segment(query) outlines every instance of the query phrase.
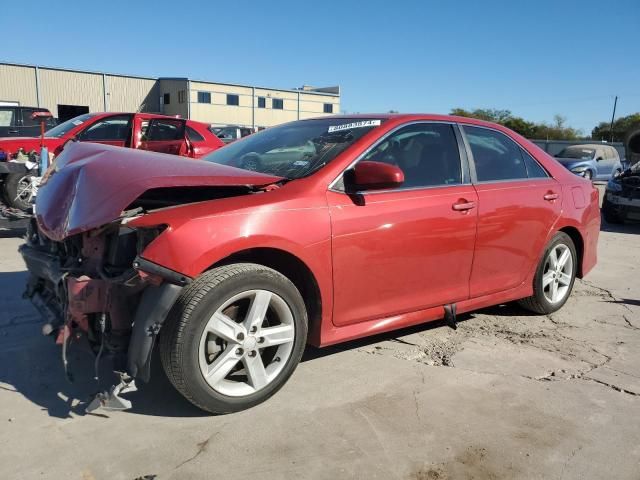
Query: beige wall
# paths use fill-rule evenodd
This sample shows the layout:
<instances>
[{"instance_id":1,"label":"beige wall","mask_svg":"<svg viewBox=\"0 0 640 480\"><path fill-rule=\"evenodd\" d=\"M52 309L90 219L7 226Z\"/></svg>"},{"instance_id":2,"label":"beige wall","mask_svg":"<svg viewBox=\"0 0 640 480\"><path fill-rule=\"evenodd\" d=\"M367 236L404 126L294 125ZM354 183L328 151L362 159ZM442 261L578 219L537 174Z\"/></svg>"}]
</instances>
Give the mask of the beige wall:
<instances>
[{"instance_id":1,"label":"beige wall","mask_svg":"<svg viewBox=\"0 0 640 480\"><path fill-rule=\"evenodd\" d=\"M340 112L340 97L302 91L277 90L246 86L176 79L155 79L63 70L41 67L39 71L40 106L47 108L57 117L59 104L86 106L93 112L105 110L105 95L104 88L106 84L106 110L127 112L134 111L159 112L219 125L270 126L294 120L325 115L323 108L324 102L333 104L333 115ZM36 67L0 64L0 101L18 102L22 105L37 106ZM202 104L197 101L199 91L211 92L211 104ZM239 95L239 106L227 106L227 94ZM273 98L283 99L283 109L272 109ZM161 105L160 98L165 93L170 93L170 105ZM258 108L258 97L265 97L267 108Z\"/></svg>"},{"instance_id":2,"label":"beige wall","mask_svg":"<svg viewBox=\"0 0 640 480\"><path fill-rule=\"evenodd\" d=\"M158 81L151 79L106 75L107 90L108 94L107 99L107 110L117 112L134 112L139 110L146 112L160 112Z\"/></svg>"},{"instance_id":3,"label":"beige wall","mask_svg":"<svg viewBox=\"0 0 640 480\"><path fill-rule=\"evenodd\" d=\"M170 101L169 105L160 104L160 112L168 115L179 115L184 118L188 118L188 100L187 96L188 88L188 81L185 79L159 79L159 97L163 97L168 92L170 96Z\"/></svg>"},{"instance_id":4,"label":"beige wall","mask_svg":"<svg viewBox=\"0 0 640 480\"><path fill-rule=\"evenodd\" d=\"M37 106L36 79L36 69L33 67L26 67L0 64L0 101L17 102L23 106Z\"/></svg>"},{"instance_id":5,"label":"beige wall","mask_svg":"<svg viewBox=\"0 0 640 480\"><path fill-rule=\"evenodd\" d=\"M58 113L58 104L88 106L90 112L103 111L104 107L103 79L101 74L82 73L39 68L40 100L40 106L49 109L56 117Z\"/></svg>"},{"instance_id":6,"label":"beige wall","mask_svg":"<svg viewBox=\"0 0 640 480\"><path fill-rule=\"evenodd\" d=\"M266 127L298 119L298 94L300 98L300 113L299 118L310 118L324 115L324 103L330 103L334 105L333 114L339 114L339 97L331 95L322 95L303 92L274 90L270 89L255 88L255 99L251 87L192 81L190 98L191 102L191 119L219 125L226 125L233 124L249 126L253 125ZM198 103L198 92L209 92L211 96L211 104ZM227 94L235 94L239 96L239 106L227 106ZM283 100L283 109L272 109L272 101L275 98ZM258 97L265 97L266 108L258 108ZM252 112L252 104L256 106Z\"/></svg>"}]
</instances>

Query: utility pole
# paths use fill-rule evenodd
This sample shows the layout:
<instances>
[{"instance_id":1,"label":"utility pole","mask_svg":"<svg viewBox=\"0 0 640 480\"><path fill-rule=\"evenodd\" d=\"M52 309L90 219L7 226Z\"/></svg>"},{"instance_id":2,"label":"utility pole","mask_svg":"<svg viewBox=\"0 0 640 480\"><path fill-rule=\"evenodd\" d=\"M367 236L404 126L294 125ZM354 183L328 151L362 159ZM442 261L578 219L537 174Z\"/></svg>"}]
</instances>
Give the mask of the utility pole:
<instances>
[{"instance_id":1,"label":"utility pole","mask_svg":"<svg viewBox=\"0 0 640 480\"><path fill-rule=\"evenodd\" d=\"M613 111L612 116L610 127L610 142L613 142L613 128L615 116L616 109L618 96L616 94L614 101Z\"/></svg>"}]
</instances>

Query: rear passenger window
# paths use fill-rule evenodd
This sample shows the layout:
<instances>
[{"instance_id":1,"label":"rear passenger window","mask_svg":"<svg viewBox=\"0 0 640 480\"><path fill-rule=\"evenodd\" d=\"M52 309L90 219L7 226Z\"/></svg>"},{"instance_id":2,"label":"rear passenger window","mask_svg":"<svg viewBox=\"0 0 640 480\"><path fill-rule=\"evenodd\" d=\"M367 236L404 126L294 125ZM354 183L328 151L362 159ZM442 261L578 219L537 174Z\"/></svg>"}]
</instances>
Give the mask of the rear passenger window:
<instances>
[{"instance_id":1,"label":"rear passenger window","mask_svg":"<svg viewBox=\"0 0 640 480\"><path fill-rule=\"evenodd\" d=\"M457 141L452 126L447 124L421 123L405 127L392 134L365 156L364 160L377 161L396 165L403 171L405 178L402 188L422 187L460 184L462 180L461 166Z\"/></svg>"},{"instance_id":2,"label":"rear passenger window","mask_svg":"<svg viewBox=\"0 0 640 480\"><path fill-rule=\"evenodd\" d=\"M194 129L191 127L187 126L186 129L189 140L193 142L199 142L204 141L204 137Z\"/></svg>"},{"instance_id":3,"label":"rear passenger window","mask_svg":"<svg viewBox=\"0 0 640 480\"><path fill-rule=\"evenodd\" d=\"M526 152L527 151L522 150L522 155L524 159L527 172L529 178L547 178L548 174L532 156Z\"/></svg>"},{"instance_id":4,"label":"rear passenger window","mask_svg":"<svg viewBox=\"0 0 640 480\"><path fill-rule=\"evenodd\" d=\"M527 172L520 147L505 135L499 132L490 129L465 125L464 129L473 157L478 181L484 182L507 180L527 179Z\"/></svg>"}]
</instances>

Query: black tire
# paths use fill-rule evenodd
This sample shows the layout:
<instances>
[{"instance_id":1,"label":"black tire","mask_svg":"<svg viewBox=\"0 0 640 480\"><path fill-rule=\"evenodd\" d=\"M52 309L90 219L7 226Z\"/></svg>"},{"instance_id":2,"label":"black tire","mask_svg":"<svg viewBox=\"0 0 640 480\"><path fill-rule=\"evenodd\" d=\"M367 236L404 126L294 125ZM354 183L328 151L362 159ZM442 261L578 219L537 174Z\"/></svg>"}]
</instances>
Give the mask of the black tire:
<instances>
[{"instance_id":1,"label":"black tire","mask_svg":"<svg viewBox=\"0 0 640 480\"><path fill-rule=\"evenodd\" d=\"M570 237L563 232L558 232L552 239L545 249L535 273L533 283L533 295L529 297L519 300L519 304L526 309L539 314L547 314L552 313L560 309L566 302L570 296L575 282L575 278L578 267L578 259L574 243ZM554 304L548 301L543 292L542 278L546 261L550 251L561 244L567 245L572 255L573 267L572 274L568 292L562 301Z\"/></svg>"},{"instance_id":2,"label":"black tire","mask_svg":"<svg viewBox=\"0 0 640 480\"><path fill-rule=\"evenodd\" d=\"M21 173L10 173L5 178L2 186L4 202L10 207L25 211L29 211L32 207L32 202L17 198L20 187L20 183L23 178L30 178L32 175Z\"/></svg>"},{"instance_id":3,"label":"black tire","mask_svg":"<svg viewBox=\"0 0 640 480\"><path fill-rule=\"evenodd\" d=\"M624 223L624 219L616 212L612 204L606 199L606 193L603 200L602 209L602 213L604 218L607 223L612 224L620 224Z\"/></svg>"},{"instance_id":4,"label":"black tire","mask_svg":"<svg viewBox=\"0 0 640 480\"><path fill-rule=\"evenodd\" d=\"M246 263L239 263L220 267L206 272L183 290L161 330L159 346L162 365L170 381L181 394L200 409L216 414L232 413L249 408L265 401L278 391L286 382L298 365L306 345L308 324L306 308L301 295L293 283L279 272L261 265ZM226 300L239 293L255 289L264 289L279 295L286 303L292 313L295 330L293 348L286 364L276 378L260 390L242 397L224 395L212 388L206 381L200 369L198 361L200 339L209 318Z\"/></svg>"}]
</instances>

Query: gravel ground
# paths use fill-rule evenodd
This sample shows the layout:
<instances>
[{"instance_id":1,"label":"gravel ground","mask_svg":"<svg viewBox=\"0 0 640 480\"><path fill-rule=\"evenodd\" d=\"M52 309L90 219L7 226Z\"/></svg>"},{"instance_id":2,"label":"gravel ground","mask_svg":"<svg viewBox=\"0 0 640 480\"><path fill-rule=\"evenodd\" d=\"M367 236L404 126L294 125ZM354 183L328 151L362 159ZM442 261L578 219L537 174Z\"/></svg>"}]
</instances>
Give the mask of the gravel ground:
<instances>
[{"instance_id":1,"label":"gravel ground","mask_svg":"<svg viewBox=\"0 0 640 480\"><path fill-rule=\"evenodd\" d=\"M619 227L603 224L597 268L584 280L577 281L573 295L561 311L547 316L530 315L513 304L494 307L464 316L456 331L438 322L322 350L309 349L302 364L284 389L266 404L238 414L216 417L204 415L181 398L171 387L156 363L151 383L128 395L135 405L130 411L83 414L84 401L94 392L110 384L106 366L100 385L92 380L92 359L80 349L70 354L76 381L69 384L62 374L59 348L39 334L39 317L20 296L26 275L16 250L21 240L0 229L0 478L105 479L166 478L341 478L422 479L591 478L640 479L640 225Z\"/></svg>"}]
</instances>

